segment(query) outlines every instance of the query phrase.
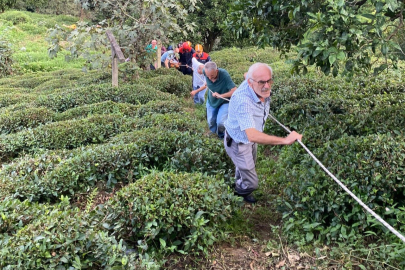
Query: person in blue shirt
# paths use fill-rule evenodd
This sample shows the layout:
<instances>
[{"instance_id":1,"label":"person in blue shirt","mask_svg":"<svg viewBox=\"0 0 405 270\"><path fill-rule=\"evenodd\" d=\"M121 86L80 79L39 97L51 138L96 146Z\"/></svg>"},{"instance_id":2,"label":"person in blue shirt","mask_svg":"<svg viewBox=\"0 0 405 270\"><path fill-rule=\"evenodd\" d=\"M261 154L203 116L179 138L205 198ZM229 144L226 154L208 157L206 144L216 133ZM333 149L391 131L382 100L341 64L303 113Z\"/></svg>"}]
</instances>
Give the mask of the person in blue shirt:
<instances>
[{"instance_id":1,"label":"person in blue shirt","mask_svg":"<svg viewBox=\"0 0 405 270\"><path fill-rule=\"evenodd\" d=\"M243 197L246 202L255 203L256 200L251 193L258 188L258 178L255 169L257 150L257 144L274 145L289 145L302 138L302 135L294 131L284 138L266 134L263 132L266 119L269 115L271 87L273 82L273 71L269 65L262 63L254 63L245 75L245 80L233 94L229 104L229 111L227 120L225 122L226 129L224 143L225 149L235 166L235 193Z\"/></svg>"},{"instance_id":2,"label":"person in blue shirt","mask_svg":"<svg viewBox=\"0 0 405 270\"><path fill-rule=\"evenodd\" d=\"M161 66L163 67L170 68L170 64L174 63L174 61L179 62L176 59L176 54L180 53L178 48L173 49L175 50L170 50L165 52L161 57Z\"/></svg>"}]
</instances>

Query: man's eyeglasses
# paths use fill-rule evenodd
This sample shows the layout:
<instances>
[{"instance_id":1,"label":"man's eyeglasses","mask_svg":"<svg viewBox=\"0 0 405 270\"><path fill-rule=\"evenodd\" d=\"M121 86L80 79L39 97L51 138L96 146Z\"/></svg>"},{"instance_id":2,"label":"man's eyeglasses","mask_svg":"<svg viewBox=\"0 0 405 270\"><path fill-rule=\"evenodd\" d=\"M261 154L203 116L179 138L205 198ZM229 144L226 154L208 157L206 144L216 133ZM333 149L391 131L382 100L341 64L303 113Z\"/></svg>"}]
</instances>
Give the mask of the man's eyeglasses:
<instances>
[{"instance_id":1,"label":"man's eyeglasses","mask_svg":"<svg viewBox=\"0 0 405 270\"><path fill-rule=\"evenodd\" d=\"M195 52L200 53L202 52L198 50Z\"/></svg>"},{"instance_id":2,"label":"man's eyeglasses","mask_svg":"<svg viewBox=\"0 0 405 270\"><path fill-rule=\"evenodd\" d=\"M257 82L259 86L264 86L266 83L270 85L271 84L274 82L273 78L268 79L270 80L265 81L259 80L261 81L257 81L251 78L252 81Z\"/></svg>"}]
</instances>

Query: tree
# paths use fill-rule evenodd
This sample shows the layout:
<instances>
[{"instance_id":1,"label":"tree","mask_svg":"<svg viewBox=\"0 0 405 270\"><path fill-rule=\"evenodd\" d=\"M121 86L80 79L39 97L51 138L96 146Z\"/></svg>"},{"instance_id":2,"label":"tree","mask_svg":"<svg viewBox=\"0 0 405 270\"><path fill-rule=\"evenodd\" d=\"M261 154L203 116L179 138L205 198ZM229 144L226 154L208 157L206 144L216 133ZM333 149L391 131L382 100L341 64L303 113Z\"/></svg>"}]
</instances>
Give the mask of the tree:
<instances>
[{"instance_id":1,"label":"tree","mask_svg":"<svg viewBox=\"0 0 405 270\"><path fill-rule=\"evenodd\" d=\"M0 0L0 13L2 13L6 10L13 7L16 3L16 0Z\"/></svg>"},{"instance_id":2,"label":"tree","mask_svg":"<svg viewBox=\"0 0 405 270\"><path fill-rule=\"evenodd\" d=\"M247 32L260 46L271 45L284 52L290 51L293 45L297 45L298 58L294 60L294 72L306 71L308 66L314 65L318 67L326 74L331 73L335 76L341 73L352 75L357 72L363 72L367 73L374 68L374 73L378 73L389 67L395 67L399 54L392 51L404 53L394 40L396 35L404 30L403 14L404 6L404 0L354 0L350 1L338 0L328 0L324 1L312 0L275 0L271 1L263 0L239 0L232 6L228 26L237 36Z\"/></svg>"},{"instance_id":3,"label":"tree","mask_svg":"<svg viewBox=\"0 0 405 270\"><path fill-rule=\"evenodd\" d=\"M150 55L146 52L145 47L153 39L159 39L163 41L167 41L167 36L175 32L181 32L185 34L193 29L188 26L185 28L180 28L178 23L184 20L187 16L187 10L175 0L142 0L138 1L116 0L94 0L90 1L80 1L83 7L92 7L99 18L104 18L97 24L91 24L84 22L79 22L74 30L57 26L51 30L48 39L51 45L48 52L51 57L55 57L62 47L61 42L67 39L68 43L67 48L70 52L68 59L81 56L87 59L88 67L95 68L105 67L109 65L111 61L111 55L108 49L109 45L105 33L106 30L111 30L124 53L125 56L132 60L131 63L136 63L137 67L143 65L150 60ZM195 2L187 2L190 7L194 6Z\"/></svg>"},{"instance_id":4,"label":"tree","mask_svg":"<svg viewBox=\"0 0 405 270\"><path fill-rule=\"evenodd\" d=\"M195 10L188 15L187 22L188 24L193 23L196 25L194 33L189 33L187 38L191 40L195 43L202 43L205 51L210 52L213 48L216 40L223 35L226 30L226 26L224 23L224 19L227 15L227 11L229 7L229 1L223 0L202 0L197 2Z\"/></svg>"}]
</instances>

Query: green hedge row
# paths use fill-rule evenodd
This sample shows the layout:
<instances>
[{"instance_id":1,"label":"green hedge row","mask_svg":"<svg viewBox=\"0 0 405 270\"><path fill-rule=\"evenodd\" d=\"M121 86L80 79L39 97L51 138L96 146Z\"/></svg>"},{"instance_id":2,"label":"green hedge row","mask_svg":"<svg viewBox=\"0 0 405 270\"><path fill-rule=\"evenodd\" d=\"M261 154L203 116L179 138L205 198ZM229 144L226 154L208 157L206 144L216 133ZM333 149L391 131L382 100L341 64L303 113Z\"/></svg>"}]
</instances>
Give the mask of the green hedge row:
<instances>
[{"instance_id":1,"label":"green hedge row","mask_svg":"<svg viewBox=\"0 0 405 270\"><path fill-rule=\"evenodd\" d=\"M53 121L55 113L47 108L41 107L36 108L32 107L29 107L22 110L12 111L6 111L0 112L0 134L6 134L15 132L20 131L27 128L32 128L45 123Z\"/></svg>"},{"instance_id":2,"label":"green hedge row","mask_svg":"<svg viewBox=\"0 0 405 270\"><path fill-rule=\"evenodd\" d=\"M192 76L176 75L171 75L169 76L165 76L155 77L147 79L141 79L136 82L141 83L152 87L157 90L173 94L179 97L186 97L190 96L190 93L192 89Z\"/></svg>"},{"instance_id":3,"label":"green hedge row","mask_svg":"<svg viewBox=\"0 0 405 270\"><path fill-rule=\"evenodd\" d=\"M381 102L380 106L371 106L375 108L361 108L356 101L348 100L317 98L312 100L304 99L300 100L296 103L285 106L277 112L276 118L285 125L303 134L304 136L304 141L308 146L317 147L328 141L337 139L344 135L363 136L378 133L392 133L393 135L402 133L401 128L404 124L404 120L405 114L401 103L393 105L394 100L381 100L375 99L374 102ZM284 137L287 133L270 119L265 128L265 132ZM284 120L289 118L289 121Z\"/></svg>"},{"instance_id":4,"label":"green hedge row","mask_svg":"<svg viewBox=\"0 0 405 270\"><path fill-rule=\"evenodd\" d=\"M36 103L40 106L44 106L60 112L76 107L88 104L96 103L110 100L115 102L135 104L144 104L152 100L172 100L176 96L158 91L149 86L141 85L126 85L118 87L113 87L109 84L100 84L77 89L67 90L52 94L38 97Z\"/></svg>"},{"instance_id":5,"label":"green hedge row","mask_svg":"<svg viewBox=\"0 0 405 270\"><path fill-rule=\"evenodd\" d=\"M285 149L280 156L277 168L278 173L275 178L284 187L284 195L280 206L284 211L284 229L288 232L294 231L296 236L302 237L302 232L306 232L306 239L309 243L313 239L333 241L337 240L342 241L353 240L358 234L371 235L382 227L374 224L359 204L338 186L312 159L309 155L301 155L304 151L297 145ZM320 161L357 196L367 205L392 225L401 231L405 231L405 221L400 213L405 201L403 173L405 169L405 145L403 136L392 137L388 135L372 135L358 138L348 136L344 136L338 140L328 142L324 146L313 151Z\"/></svg>"},{"instance_id":6,"label":"green hedge row","mask_svg":"<svg viewBox=\"0 0 405 270\"><path fill-rule=\"evenodd\" d=\"M0 94L0 108L3 108L8 106L13 105L20 103L31 102L29 101L35 100L35 96L28 94L14 93L10 93L8 94Z\"/></svg>"},{"instance_id":7,"label":"green hedge row","mask_svg":"<svg viewBox=\"0 0 405 270\"><path fill-rule=\"evenodd\" d=\"M0 159L4 160L15 157L18 153L23 151L30 152L34 151L39 148L48 149L70 149L91 143L101 143L106 141L112 136L121 132L130 130L132 122L137 120L125 118L119 115L96 115L85 119L66 121L51 123L32 129L25 130L17 133L1 136L0 147Z\"/></svg>"},{"instance_id":8,"label":"green hedge row","mask_svg":"<svg viewBox=\"0 0 405 270\"><path fill-rule=\"evenodd\" d=\"M206 251L206 247L211 245L220 237L222 224L231 218L240 202L240 198L236 198L224 182L212 177L198 173L184 173L176 174L172 172L158 172L154 171L136 182L125 187L121 190L100 209L98 214L100 220L105 220L103 226L109 229L111 234L117 235L119 239L124 239L129 242L138 243L140 249L144 248L148 251L154 250L160 253L181 252L188 251L192 249Z\"/></svg>"},{"instance_id":9,"label":"green hedge row","mask_svg":"<svg viewBox=\"0 0 405 270\"><path fill-rule=\"evenodd\" d=\"M349 82L339 78L323 77L319 78L301 77L299 76L290 78L287 80L278 81L275 76L275 82L272 90L273 94L272 101L272 109L275 111L287 104L295 103L302 99L327 98L327 97L340 99L357 100L361 104L365 103L362 99L369 99L373 100L376 96L379 100L392 96L401 96L404 102L405 85L402 80L391 80L390 83L377 78L367 80L363 78L357 78Z\"/></svg>"},{"instance_id":10,"label":"green hedge row","mask_svg":"<svg viewBox=\"0 0 405 270\"><path fill-rule=\"evenodd\" d=\"M166 116L159 114L146 114L144 118L129 118L119 114L95 115L82 119L54 122L32 129L25 130L20 132L1 136L0 147L0 159L5 160L15 157L21 152L34 152L40 149L70 149L89 144L94 144L106 142L111 137L117 134L151 126L159 126L166 129L191 130L199 130L199 125L194 124L194 119L188 115L174 113ZM148 113L144 111L141 113ZM152 107L147 110L153 109Z\"/></svg>"},{"instance_id":11,"label":"green hedge row","mask_svg":"<svg viewBox=\"0 0 405 270\"><path fill-rule=\"evenodd\" d=\"M163 101L151 101L143 105L134 105L126 103L118 103L111 101L107 101L73 108L61 113L55 113L55 112L43 107L35 107L33 104L25 103L18 104L0 109L0 134L5 134L17 132L29 128L34 128L40 125L56 121L63 121L87 117L98 114L110 114L134 117L141 117L145 115L157 113L161 114L170 113L182 112L184 104L181 100L165 100Z\"/></svg>"},{"instance_id":12,"label":"green hedge row","mask_svg":"<svg viewBox=\"0 0 405 270\"><path fill-rule=\"evenodd\" d=\"M199 135L194 135L177 131L170 131L163 129L158 126L151 129L144 129L121 135L114 139L109 144L87 147L78 151L69 158L61 160L61 153L57 153L46 158L40 157L33 161L29 159L24 159L19 163L7 165L0 173L1 199L10 196L33 200L53 200L63 194L73 194L87 190L98 182L104 182L103 186L111 187L120 181L126 183L140 178L148 168L154 168L161 169L170 167L180 171L197 171L212 174L227 174L231 164L224 151L221 141L213 138L203 138Z\"/></svg>"},{"instance_id":13,"label":"green hedge row","mask_svg":"<svg viewBox=\"0 0 405 270\"><path fill-rule=\"evenodd\" d=\"M54 206L50 206L34 204L29 206L31 210L37 209L32 215L26 211L19 211L21 208L16 201L0 203L0 208L6 207L12 213L21 212L21 217L15 217L24 223L24 217L31 219L29 224L21 228L11 236L4 234L0 234L0 244L2 248L0 254L0 269L7 269L101 269L145 269L147 264L159 266L152 261L136 259L135 255L125 255L126 248L122 240L117 242L116 238L97 228L92 224L90 215L78 208L72 208L67 198L62 196L62 202ZM27 201L22 205L30 205Z\"/></svg>"},{"instance_id":14,"label":"green hedge row","mask_svg":"<svg viewBox=\"0 0 405 270\"><path fill-rule=\"evenodd\" d=\"M63 112L55 115L55 121L62 121L86 117L90 115L99 114L118 114L131 117L141 117L147 114L152 114L157 113L159 114L174 113L182 111L182 107L183 103L179 100L171 100L155 101L151 101L143 105L135 105L127 103L119 103L108 100L103 102L91 104L73 108Z\"/></svg>"},{"instance_id":15,"label":"green hedge row","mask_svg":"<svg viewBox=\"0 0 405 270\"><path fill-rule=\"evenodd\" d=\"M111 74L103 72L95 71L90 71L86 73L76 69L68 69L66 70L61 70L50 72L40 72L27 74L16 76L0 79L0 87L8 88L11 92L15 88L24 88L32 90L36 88L40 89L42 84L47 85L54 80L69 80L78 85L79 86L90 85L96 83L105 83L111 81ZM54 84L58 88L63 85Z\"/></svg>"}]
</instances>

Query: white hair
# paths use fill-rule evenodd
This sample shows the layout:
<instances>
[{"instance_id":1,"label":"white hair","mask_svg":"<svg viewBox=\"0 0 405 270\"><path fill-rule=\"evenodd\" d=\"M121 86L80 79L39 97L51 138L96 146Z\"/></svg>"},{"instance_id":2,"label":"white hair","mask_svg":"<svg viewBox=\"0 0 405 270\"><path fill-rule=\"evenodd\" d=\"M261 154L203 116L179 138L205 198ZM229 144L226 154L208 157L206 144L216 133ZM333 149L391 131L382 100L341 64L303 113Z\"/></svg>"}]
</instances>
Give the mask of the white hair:
<instances>
[{"instance_id":1,"label":"white hair","mask_svg":"<svg viewBox=\"0 0 405 270\"><path fill-rule=\"evenodd\" d=\"M216 70L218 69L216 63L214 62L207 62L206 64L205 62L204 69L207 71Z\"/></svg>"},{"instance_id":2,"label":"white hair","mask_svg":"<svg viewBox=\"0 0 405 270\"><path fill-rule=\"evenodd\" d=\"M245 79L247 80L252 79L252 76L254 72L258 69L263 67L267 68L270 72L273 77L273 72L271 67L268 65L264 63L256 63L250 66Z\"/></svg>"}]
</instances>

